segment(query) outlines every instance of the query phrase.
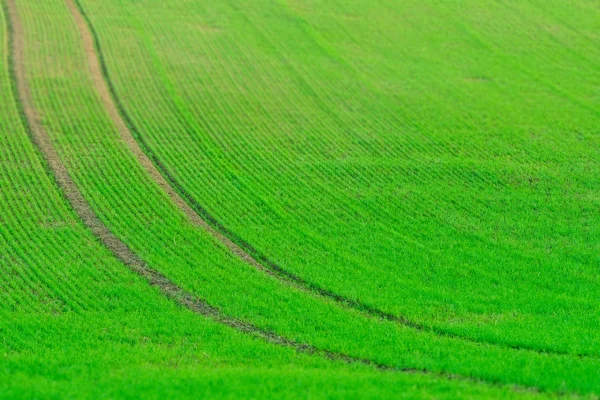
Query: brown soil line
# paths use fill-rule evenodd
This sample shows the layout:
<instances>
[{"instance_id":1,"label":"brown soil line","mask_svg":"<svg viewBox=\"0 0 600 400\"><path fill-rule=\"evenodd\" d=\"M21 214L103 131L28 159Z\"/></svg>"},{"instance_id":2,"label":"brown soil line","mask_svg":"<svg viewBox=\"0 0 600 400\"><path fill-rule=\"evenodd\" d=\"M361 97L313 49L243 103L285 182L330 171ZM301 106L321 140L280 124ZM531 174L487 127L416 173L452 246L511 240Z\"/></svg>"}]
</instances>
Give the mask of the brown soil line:
<instances>
[{"instance_id":1,"label":"brown soil line","mask_svg":"<svg viewBox=\"0 0 600 400\"><path fill-rule=\"evenodd\" d=\"M114 101L110 90L105 80L101 63L97 54L94 39L86 21L73 0L66 0L67 5L72 14L79 29L88 59L89 71L93 79L94 84L104 106L115 125L122 139L127 145L138 161L151 177L193 224L203 229L233 253L247 263L260 270L271 275L275 275L270 269L266 268L238 245L215 229L195 212L190 206L175 190L143 150L123 119ZM287 282L301 289L302 287L292 282Z\"/></svg>"},{"instance_id":2,"label":"brown soil line","mask_svg":"<svg viewBox=\"0 0 600 400\"><path fill-rule=\"evenodd\" d=\"M167 297L196 313L233 328L260 338L270 343L292 348L300 352L324 356L330 359L375 366L379 369L386 370L393 368L343 354L318 349L310 345L300 343L261 329L251 324L226 315L219 310L181 288L159 272L151 268L101 222L83 196L69 174L66 167L62 162L36 112L27 80L24 52L25 45L23 29L14 0L6 0L6 8L10 24L12 71L16 92L27 129L33 142L43 157L51 174L76 213L99 241L112 252L114 256L132 270L144 278L151 285L157 288Z\"/></svg>"}]
</instances>

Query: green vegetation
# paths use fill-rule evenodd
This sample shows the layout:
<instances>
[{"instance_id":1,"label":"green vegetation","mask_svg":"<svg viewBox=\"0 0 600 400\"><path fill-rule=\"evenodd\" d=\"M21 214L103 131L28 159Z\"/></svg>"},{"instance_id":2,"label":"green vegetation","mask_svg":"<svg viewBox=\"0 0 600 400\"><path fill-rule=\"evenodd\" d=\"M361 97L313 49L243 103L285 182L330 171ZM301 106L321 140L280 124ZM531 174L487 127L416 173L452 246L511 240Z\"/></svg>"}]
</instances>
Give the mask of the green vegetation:
<instances>
[{"instance_id":1,"label":"green vegetation","mask_svg":"<svg viewBox=\"0 0 600 400\"><path fill-rule=\"evenodd\" d=\"M97 29L117 91L146 142L182 186L220 222L285 269L330 290L408 319L481 340L579 354L600 354L597 304L600 224L597 217L598 144L600 61L593 35L600 30L600 11L588 1L577 1L569 13L545 2L527 1L519 5L473 1L459 7L438 2L333 2L315 1L281 2L254 0L241 9L232 4L181 3L175 12L171 4L150 0L132 2L83 0Z\"/></svg>"},{"instance_id":2,"label":"green vegetation","mask_svg":"<svg viewBox=\"0 0 600 400\"><path fill-rule=\"evenodd\" d=\"M600 248L598 124L600 120L600 52L595 45L600 29L600 9L589 1L577 0L567 8L558 1L486 2L468 1L459 6L448 2L328 1L167 2L156 0L5 0L2 23L20 24L23 36L23 64L11 60L9 29L3 24L0 117L0 355L0 397L232 397L538 397L564 393L587 395L600 393L599 255ZM94 237L73 210L27 132L23 108L32 106L77 189L102 223L152 269L225 314L301 344L377 364L340 362L270 343L194 313L165 298ZM280 268L298 278L299 285L255 268L237 256L215 236L193 223L156 181L123 138L105 102L115 101L135 138L180 195L204 218L269 268ZM23 68L32 103L23 104L8 68ZM115 92L108 101L97 92L96 79L104 79ZM90 63L96 56L106 63L105 75L96 76ZM86 28L96 37L96 48L86 48ZM542 394L512 389L511 385L538 388ZM9 1L16 3L17 16L9 19ZM77 13L83 13L90 26L78 25ZM396 316L398 320L378 318L379 311Z\"/></svg>"},{"instance_id":3,"label":"green vegetation","mask_svg":"<svg viewBox=\"0 0 600 400\"><path fill-rule=\"evenodd\" d=\"M329 362L320 358L296 354L293 350L270 345L186 311L167 300L104 250L73 214L45 169L43 162L30 141L19 117L8 74L6 36L3 12L0 8L1 67L0 72L0 173L2 177L0 195L0 285L0 355L0 398L81 398L116 397L147 398L220 396L225 397L258 397L269 395L281 398L294 397L300 393L313 397L346 398L360 393L361 397L409 397L431 396L452 398L457 391L473 397L514 397L510 390L431 376L374 371L368 367Z\"/></svg>"}]
</instances>

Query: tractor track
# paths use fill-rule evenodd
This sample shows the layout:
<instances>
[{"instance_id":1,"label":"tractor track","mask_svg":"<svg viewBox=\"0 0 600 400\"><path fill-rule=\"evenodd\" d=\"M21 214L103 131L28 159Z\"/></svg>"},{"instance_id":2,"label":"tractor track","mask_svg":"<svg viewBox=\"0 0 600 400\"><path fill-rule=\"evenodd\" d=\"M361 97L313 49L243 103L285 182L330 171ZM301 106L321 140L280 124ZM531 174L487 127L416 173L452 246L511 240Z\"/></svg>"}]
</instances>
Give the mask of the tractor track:
<instances>
[{"instance_id":1,"label":"tractor track","mask_svg":"<svg viewBox=\"0 0 600 400\"><path fill-rule=\"evenodd\" d=\"M319 286L285 269L270 259L238 235L227 228L212 215L184 188L147 143L136 127L120 99L108 72L108 68L104 58L99 38L92 23L78 0L65 0L79 29L88 59L89 68L97 91L109 115L113 121L122 139L151 177L193 224L203 229L231 252L248 264L292 287L335 302L343 306L360 312L364 315L392 322L421 331L430 332L442 337L447 337L477 344L485 344L513 350L531 351L535 353L597 359L597 355L583 354L576 354L554 349L541 349L530 346L483 340L458 334L439 328L425 325L382 310Z\"/></svg>"},{"instance_id":2,"label":"tractor track","mask_svg":"<svg viewBox=\"0 0 600 400\"><path fill-rule=\"evenodd\" d=\"M484 381L480 379L443 372L433 372L425 369L393 367L370 360L351 356L343 353L320 349L312 345L299 342L260 328L252 324L227 315L217 308L180 287L159 272L153 269L107 228L97 216L72 179L51 141L35 109L27 82L23 50L25 46L23 30L14 0L6 0L2 4L6 15L9 39L9 67L13 93L23 124L35 147L44 161L47 172L56 183L68 203L84 224L99 241L103 245L120 261L132 271L147 281L149 285L158 289L162 295L193 312L216 322L275 345L291 348L300 353L320 356L330 360L369 366L381 371L440 376L447 379L461 380L493 386L509 386ZM538 392L538 388L510 385L514 390Z\"/></svg>"},{"instance_id":3,"label":"tractor track","mask_svg":"<svg viewBox=\"0 0 600 400\"><path fill-rule=\"evenodd\" d=\"M247 322L229 316L178 286L161 273L153 269L107 228L96 215L81 193L62 162L34 108L30 90L26 82L23 50L25 45L23 37L23 29L18 16L15 0L6 0L4 6L8 21L9 41L9 62L13 91L25 127L32 141L45 162L47 170L61 190L66 200L85 225L92 233L115 257L157 289L166 297L197 314L204 316L219 323L259 338L270 343L291 348L302 353L319 355L331 360L363 364L381 370L428 374L432 372L415 369L400 369L377 363L370 360L357 358L340 353L319 349L308 344L300 343L260 328ZM471 378L464 378L448 374L449 377L471 380Z\"/></svg>"},{"instance_id":4,"label":"tractor track","mask_svg":"<svg viewBox=\"0 0 600 400\"><path fill-rule=\"evenodd\" d=\"M506 387L515 392L540 393L539 387L503 383L462 375L416 368L405 368L395 367L370 360L328 350L320 349L312 345L299 342L260 328L252 324L225 314L220 310L175 284L164 275L153 269L105 226L97 216L72 179L54 146L36 111L27 81L24 57L25 39L15 0L6 0L1 3L6 17L8 36L8 56L9 72L13 94L23 125L36 149L44 162L46 171L55 182L65 199L94 237L112 253L114 257L158 290L165 297L196 314L271 344L289 348L300 353L319 356L329 360L367 366L383 372L390 372L436 376L450 380L456 380L496 387ZM78 11L79 4L75 5L74 0L66 0L72 10ZM568 393L553 393L561 397ZM214 229L204 221L209 229ZM203 220L198 215L195 219Z\"/></svg>"}]
</instances>

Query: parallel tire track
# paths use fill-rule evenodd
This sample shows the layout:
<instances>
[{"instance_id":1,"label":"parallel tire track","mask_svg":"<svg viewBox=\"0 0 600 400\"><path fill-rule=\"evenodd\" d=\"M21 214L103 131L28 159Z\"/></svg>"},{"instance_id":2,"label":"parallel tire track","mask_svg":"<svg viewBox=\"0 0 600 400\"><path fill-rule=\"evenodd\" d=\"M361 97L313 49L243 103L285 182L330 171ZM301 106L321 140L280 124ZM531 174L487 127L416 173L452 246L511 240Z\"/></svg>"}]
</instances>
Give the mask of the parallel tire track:
<instances>
[{"instance_id":1,"label":"parallel tire track","mask_svg":"<svg viewBox=\"0 0 600 400\"><path fill-rule=\"evenodd\" d=\"M202 228L234 254L253 267L276 278L293 287L336 302L342 305L373 317L389 321L421 331L432 332L439 336L451 338L473 343L486 344L509 349L530 351L541 354L565 355L592 358L598 357L586 354L575 354L560 350L541 349L529 346L517 345L469 337L409 320L405 317L392 314L324 288L286 270L263 254L249 243L223 225L200 204L179 182L150 147L142 136L123 105L108 72L97 32L78 0L65 0L80 31L87 55L90 69L96 88L109 115L112 119L121 137L140 163L155 181L192 223Z\"/></svg>"},{"instance_id":2,"label":"parallel tire track","mask_svg":"<svg viewBox=\"0 0 600 400\"><path fill-rule=\"evenodd\" d=\"M346 354L322 349L281 336L225 314L205 301L181 288L159 272L153 269L105 226L96 215L81 193L62 162L37 114L27 81L23 50L25 46L23 27L20 22L15 0L7 0L2 3L7 19L9 42L9 70L13 93L23 124L33 143L44 161L49 174L57 184L65 198L85 225L92 233L116 258L158 290L167 298L195 313L219 323L272 344L293 349L299 353L320 356L330 360L369 366L381 371L438 376L442 378L498 387L506 386L515 391L539 392L539 388L516 385L506 385L477 378L444 372L434 372L424 369L394 367L366 359L350 356ZM72 10L77 11L72 0L67 0ZM106 108L111 116L116 110L113 105L113 109ZM119 129L127 128L115 121ZM193 221L203 221L196 215ZM108 92L99 94L104 98ZM97 62L92 67L99 67Z\"/></svg>"},{"instance_id":3,"label":"parallel tire track","mask_svg":"<svg viewBox=\"0 0 600 400\"><path fill-rule=\"evenodd\" d=\"M49 172L76 213L91 232L115 257L157 289L165 296L195 313L242 332L259 338L273 344L288 347L302 353L319 355L332 360L373 366L378 369L411 373L432 374L428 370L400 369L377 363L367 359L362 359L331 351L319 349L313 346L295 341L262 329L244 321L225 315L221 311L176 285L165 276L150 267L106 227L95 214L72 179L52 143L33 105L30 89L27 85L23 50L25 45L23 30L14 0L6 0L4 6L8 21L9 41L9 65L14 95L25 127L32 141L44 160ZM469 380L474 379L447 374L444 376Z\"/></svg>"},{"instance_id":4,"label":"parallel tire track","mask_svg":"<svg viewBox=\"0 0 600 400\"><path fill-rule=\"evenodd\" d=\"M517 392L540 392L539 388L504 384L467 376L442 372L434 372L424 369L394 367L376 362L372 360L355 357L342 353L320 349L314 346L298 342L265 330L247 322L228 316L206 302L178 286L163 275L149 266L105 226L96 215L81 193L62 162L47 133L35 109L30 89L27 83L24 53L25 44L23 28L20 22L15 0L5 0L2 4L7 20L9 48L8 57L9 71L13 95L20 114L23 125L44 162L47 172L54 180L67 201L78 216L99 242L107 248L116 258L158 290L167 298L195 313L219 323L272 344L293 349L299 353L321 356L331 360L365 365L383 371L436 376L452 380L458 380L495 387L506 387ZM67 0L72 6L74 0Z\"/></svg>"}]
</instances>

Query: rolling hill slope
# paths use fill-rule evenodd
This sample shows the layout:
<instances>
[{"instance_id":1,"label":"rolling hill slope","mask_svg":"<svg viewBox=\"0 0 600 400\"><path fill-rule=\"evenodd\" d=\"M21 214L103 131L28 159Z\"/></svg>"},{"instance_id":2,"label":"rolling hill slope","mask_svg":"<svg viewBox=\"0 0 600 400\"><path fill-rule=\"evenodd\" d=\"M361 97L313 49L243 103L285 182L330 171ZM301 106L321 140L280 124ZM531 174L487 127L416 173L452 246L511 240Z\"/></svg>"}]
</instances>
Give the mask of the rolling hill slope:
<instances>
[{"instance_id":1,"label":"rolling hill slope","mask_svg":"<svg viewBox=\"0 0 600 400\"><path fill-rule=\"evenodd\" d=\"M441 2L279 2L251 0L247 4L100 0L4 0L1 143L2 197L2 338L6 376L17 379L0 389L1 396L97 396L100 392L122 397L190 395L298 397L308 393L318 397L457 397L550 397L558 393L597 395L600 364L598 328L598 145L600 54L595 46L600 10L585 0L577 1L567 13L559 3L530 0L516 4L470 2L461 8ZM99 388L84 384L99 379Z\"/></svg>"}]
</instances>

